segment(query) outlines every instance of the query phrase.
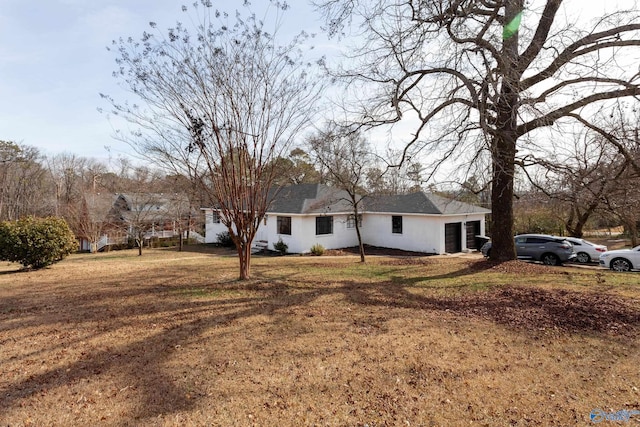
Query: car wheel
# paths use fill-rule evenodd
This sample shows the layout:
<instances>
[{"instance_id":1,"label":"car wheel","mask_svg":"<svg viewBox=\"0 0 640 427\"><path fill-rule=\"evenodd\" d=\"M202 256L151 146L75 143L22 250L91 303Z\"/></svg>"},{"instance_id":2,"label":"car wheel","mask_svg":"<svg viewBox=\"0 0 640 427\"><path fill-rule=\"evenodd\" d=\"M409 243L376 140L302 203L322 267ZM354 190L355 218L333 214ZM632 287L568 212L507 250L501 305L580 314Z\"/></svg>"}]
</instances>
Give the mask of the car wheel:
<instances>
[{"instance_id":1,"label":"car wheel","mask_svg":"<svg viewBox=\"0 0 640 427\"><path fill-rule=\"evenodd\" d=\"M631 270L631 264L628 260L621 258L617 258L613 260L612 260L610 264L610 266L611 270L621 272L627 272Z\"/></svg>"},{"instance_id":2,"label":"car wheel","mask_svg":"<svg viewBox=\"0 0 640 427\"><path fill-rule=\"evenodd\" d=\"M561 264L559 259L555 254L551 253L545 253L541 258L542 263L546 265L553 266Z\"/></svg>"},{"instance_id":3,"label":"car wheel","mask_svg":"<svg viewBox=\"0 0 640 427\"><path fill-rule=\"evenodd\" d=\"M578 254L577 252L576 260L581 263L589 263L591 260L590 256L587 253L583 252L579 252Z\"/></svg>"}]
</instances>

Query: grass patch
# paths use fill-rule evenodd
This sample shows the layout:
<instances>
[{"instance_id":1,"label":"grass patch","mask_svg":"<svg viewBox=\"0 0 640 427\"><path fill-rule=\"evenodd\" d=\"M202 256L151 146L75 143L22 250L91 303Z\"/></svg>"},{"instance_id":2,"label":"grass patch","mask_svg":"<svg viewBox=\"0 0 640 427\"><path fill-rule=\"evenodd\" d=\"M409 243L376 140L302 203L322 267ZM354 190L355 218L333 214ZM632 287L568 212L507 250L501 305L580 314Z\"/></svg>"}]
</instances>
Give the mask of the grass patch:
<instances>
[{"instance_id":1,"label":"grass patch","mask_svg":"<svg viewBox=\"0 0 640 427\"><path fill-rule=\"evenodd\" d=\"M639 375L640 275L519 263L491 264L479 258L423 257L404 258L370 257L364 265L355 257L254 257L251 281L237 282L237 261L226 253L153 250L138 253L77 255L42 271L0 273L0 419L3 425L217 426L276 425L382 426L387 425L589 425L589 413L596 408L611 411L640 409Z\"/></svg>"}]
</instances>

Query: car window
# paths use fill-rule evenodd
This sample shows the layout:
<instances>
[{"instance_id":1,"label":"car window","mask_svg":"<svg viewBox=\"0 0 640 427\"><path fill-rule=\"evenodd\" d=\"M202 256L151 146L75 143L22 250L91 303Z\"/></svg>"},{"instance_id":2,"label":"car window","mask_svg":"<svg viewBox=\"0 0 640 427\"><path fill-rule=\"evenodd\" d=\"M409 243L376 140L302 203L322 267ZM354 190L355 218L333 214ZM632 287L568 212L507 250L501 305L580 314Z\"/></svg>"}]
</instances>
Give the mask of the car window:
<instances>
[{"instance_id":1,"label":"car window","mask_svg":"<svg viewBox=\"0 0 640 427\"><path fill-rule=\"evenodd\" d=\"M515 244L520 244L525 243L526 239L525 237L519 237L515 238Z\"/></svg>"},{"instance_id":2,"label":"car window","mask_svg":"<svg viewBox=\"0 0 640 427\"><path fill-rule=\"evenodd\" d=\"M529 244L538 244L547 243L548 241L548 239L537 237L527 237L526 239L526 243Z\"/></svg>"},{"instance_id":3,"label":"car window","mask_svg":"<svg viewBox=\"0 0 640 427\"><path fill-rule=\"evenodd\" d=\"M580 246L583 244L579 241L571 240L569 242L575 246Z\"/></svg>"}]
</instances>

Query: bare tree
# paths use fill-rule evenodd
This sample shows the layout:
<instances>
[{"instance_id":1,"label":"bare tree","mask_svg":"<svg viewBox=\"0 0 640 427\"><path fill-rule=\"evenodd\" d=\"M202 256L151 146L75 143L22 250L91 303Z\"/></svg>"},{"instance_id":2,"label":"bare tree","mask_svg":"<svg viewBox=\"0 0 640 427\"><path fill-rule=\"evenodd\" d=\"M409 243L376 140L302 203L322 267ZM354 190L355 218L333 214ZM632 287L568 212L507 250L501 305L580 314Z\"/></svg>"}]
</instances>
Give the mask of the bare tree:
<instances>
[{"instance_id":1,"label":"bare tree","mask_svg":"<svg viewBox=\"0 0 640 427\"><path fill-rule=\"evenodd\" d=\"M115 223L121 223L126 229L127 235L134 239L138 250L138 255L142 257L144 242L149 238L152 231L166 220L167 214L164 209L165 203L165 199L157 193L147 192L144 188L140 188L139 190L119 195L115 203L115 208L111 212L111 216L110 220Z\"/></svg>"},{"instance_id":2,"label":"bare tree","mask_svg":"<svg viewBox=\"0 0 640 427\"><path fill-rule=\"evenodd\" d=\"M27 146L9 141L0 141L0 220L16 220L28 215L38 215L43 216L52 214L51 208L45 196L49 191L46 171L41 164L41 155L36 148Z\"/></svg>"},{"instance_id":3,"label":"bare tree","mask_svg":"<svg viewBox=\"0 0 640 427\"><path fill-rule=\"evenodd\" d=\"M171 205L170 209L174 217L176 228L179 233L179 241L178 250L183 251L185 237L189 241L191 232L194 226L199 222L197 213L200 207L205 205L206 201L202 197L202 192L198 185L198 183L182 175L171 175L164 178L172 192L169 198Z\"/></svg>"},{"instance_id":4,"label":"bare tree","mask_svg":"<svg viewBox=\"0 0 640 427\"><path fill-rule=\"evenodd\" d=\"M625 232L631 240L631 245L634 246L638 245L640 218L640 213L637 208L640 204L640 179L636 177L632 181L634 185L621 185L616 193L605 196L605 205L607 209L624 227Z\"/></svg>"},{"instance_id":5,"label":"bare tree","mask_svg":"<svg viewBox=\"0 0 640 427\"><path fill-rule=\"evenodd\" d=\"M356 92L367 95L351 103L359 114L356 122L365 127L393 124L402 120L415 124L415 130L407 140L401 162L414 151L429 151L437 155L436 167L445 158L453 158L459 166L463 160L472 162L481 157L483 147L491 158L491 187L494 251L491 256L499 260L515 259L513 202L516 167L531 148L549 135L541 130L560 129L560 124L573 121L584 126L592 126L591 113L598 105L610 100L636 96L640 93L637 48L640 44L640 20L637 8L617 11L601 16L591 23L571 22L571 1L553 0L526 3L522 0L415 0L382 2L375 0L316 0L316 4L325 13L331 34L339 34L347 23L359 24L364 41L352 56L349 68L335 71L338 76L345 78ZM561 136L554 135L554 144L561 140ZM572 7L581 7L576 0Z\"/></svg>"},{"instance_id":6,"label":"bare tree","mask_svg":"<svg viewBox=\"0 0 640 427\"><path fill-rule=\"evenodd\" d=\"M536 188L547 196L547 202L555 201L558 215L563 221L566 230L571 236L582 237L586 225L590 218L599 210L604 208L605 197L617 192L628 169L628 165L618 153L611 149L610 144L599 136L583 135L577 137L573 145L560 147L554 156L542 159L536 163L544 169L544 174L539 178L530 177Z\"/></svg>"},{"instance_id":7,"label":"bare tree","mask_svg":"<svg viewBox=\"0 0 640 427\"><path fill-rule=\"evenodd\" d=\"M310 138L308 142L318 162L326 174L327 181L334 187L345 191L348 197L347 201L352 210L353 219L359 245L360 261L365 263L365 252L360 230L360 219L362 215L360 207L366 196L364 184L366 180L366 171L375 161L370 149L364 138L356 133L349 133L341 135L339 131L329 129L318 133Z\"/></svg>"},{"instance_id":8,"label":"bare tree","mask_svg":"<svg viewBox=\"0 0 640 427\"><path fill-rule=\"evenodd\" d=\"M629 111L620 102L605 111L601 111L598 119L594 119L591 123L597 123L586 128L582 127L576 133L566 129L566 134L571 136L574 141L553 147L553 152L543 158L529 157L527 161L532 167L526 168L544 172L540 174L529 174L529 178L536 188L557 204L556 211L563 221L567 232L572 236L581 237L587 223L596 213L608 210L622 220L624 213L612 210L616 206L629 206L620 201L633 199L632 195L638 187L640 175L640 141L638 137L638 121L640 117L637 111Z\"/></svg>"},{"instance_id":9,"label":"bare tree","mask_svg":"<svg viewBox=\"0 0 640 427\"><path fill-rule=\"evenodd\" d=\"M144 33L141 41L121 40L115 43L120 68L117 75L141 102L144 107L137 107L112 101L114 112L127 118L136 128L131 135L120 135L143 155L200 183L221 214L222 221L228 228L239 254L240 280L249 278L252 241L274 194L270 189L275 177L275 159L286 153L294 139L307 124L319 94L320 80L313 76L314 64L305 62L301 47L308 37L304 32L285 45L278 44L275 36L287 5L272 1L270 9L277 14L273 32L253 14L243 17L238 12L232 24L228 15L211 8L211 2L202 1L200 7L196 2L197 24L192 30L179 23L163 36L152 22L153 33Z\"/></svg>"},{"instance_id":10,"label":"bare tree","mask_svg":"<svg viewBox=\"0 0 640 427\"><path fill-rule=\"evenodd\" d=\"M98 245L100 241L114 225L110 220L109 216L115 197L112 193L99 193L88 191L84 191L79 200L67 210L67 221L77 237L86 239L89 244L89 249L92 253L96 252L100 249Z\"/></svg>"},{"instance_id":11,"label":"bare tree","mask_svg":"<svg viewBox=\"0 0 640 427\"><path fill-rule=\"evenodd\" d=\"M423 166L419 163L415 162L407 162L402 165L393 166L393 167L388 166L388 161L382 161L377 157L372 164L365 170L366 180L366 188L369 194L384 194L391 195L404 194L417 191L422 191L422 186L425 181L422 175ZM382 167L383 163L386 166Z\"/></svg>"}]
</instances>

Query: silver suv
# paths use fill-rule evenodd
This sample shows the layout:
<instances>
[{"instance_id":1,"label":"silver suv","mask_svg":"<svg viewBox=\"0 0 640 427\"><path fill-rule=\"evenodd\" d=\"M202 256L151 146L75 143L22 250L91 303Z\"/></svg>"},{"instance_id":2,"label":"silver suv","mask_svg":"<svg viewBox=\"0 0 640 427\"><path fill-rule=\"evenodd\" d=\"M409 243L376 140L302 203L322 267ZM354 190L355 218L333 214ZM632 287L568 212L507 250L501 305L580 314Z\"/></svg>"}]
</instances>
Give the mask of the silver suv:
<instances>
[{"instance_id":1,"label":"silver suv","mask_svg":"<svg viewBox=\"0 0 640 427\"><path fill-rule=\"evenodd\" d=\"M570 242L561 237L538 234L523 234L514 237L517 256L519 259L540 261L546 265L559 265L576 257L574 249ZM492 243L489 241L482 246L481 251L485 257L490 257Z\"/></svg>"}]
</instances>

